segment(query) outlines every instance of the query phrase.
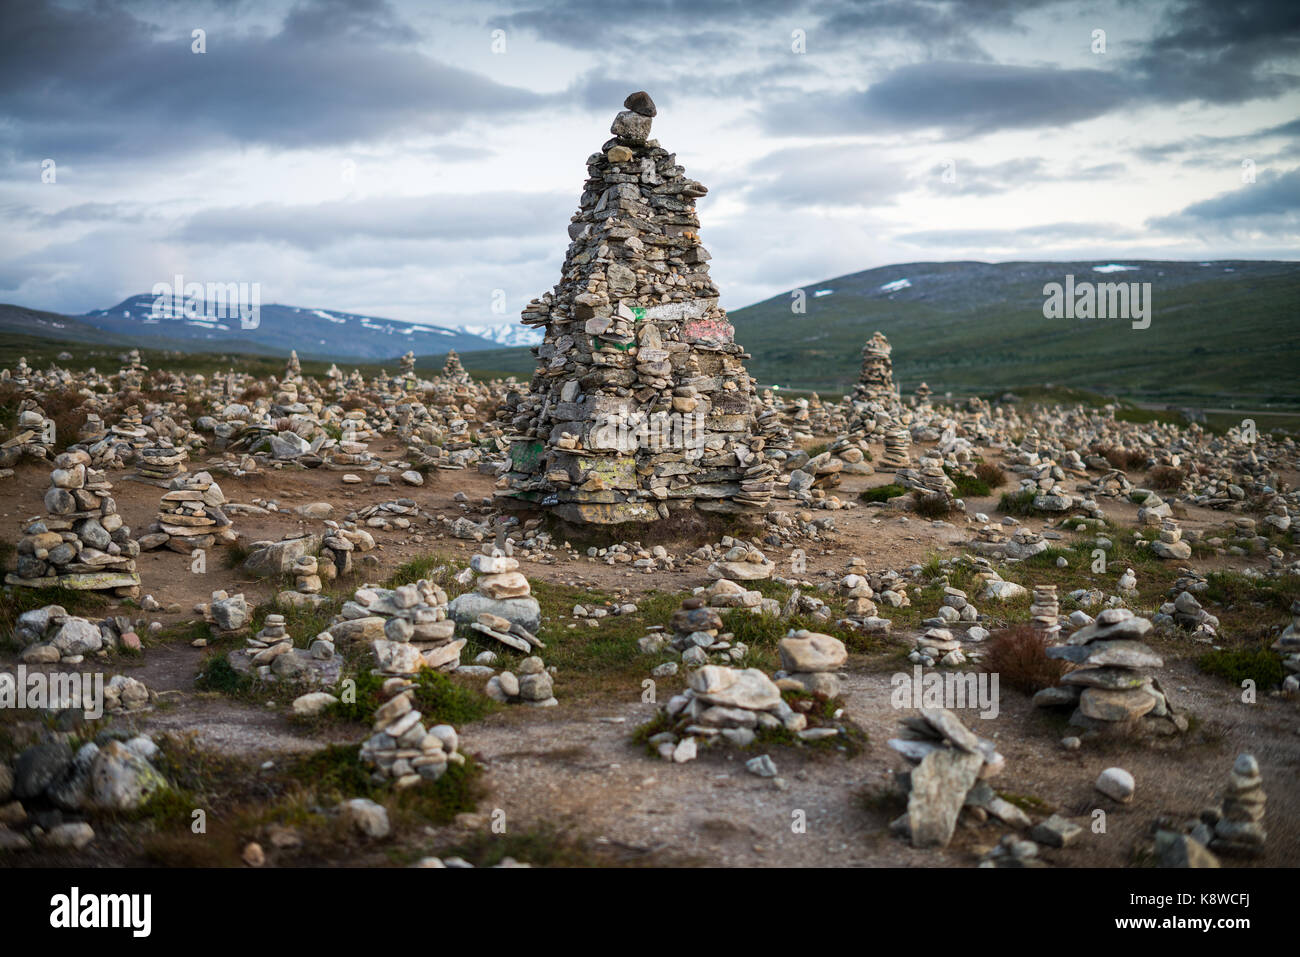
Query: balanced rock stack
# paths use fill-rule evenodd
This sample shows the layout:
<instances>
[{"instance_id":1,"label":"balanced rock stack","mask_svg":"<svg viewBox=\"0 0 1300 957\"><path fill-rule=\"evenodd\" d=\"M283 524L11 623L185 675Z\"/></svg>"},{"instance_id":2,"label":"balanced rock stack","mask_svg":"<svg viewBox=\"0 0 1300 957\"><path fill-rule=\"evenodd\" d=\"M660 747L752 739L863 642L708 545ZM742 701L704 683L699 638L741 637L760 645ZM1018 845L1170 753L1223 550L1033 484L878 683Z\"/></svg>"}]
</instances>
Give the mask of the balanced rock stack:
<instances>
[{"instance_id":1,"label":"balanced rock stack","mask_svg":"<svg viewBox=\"0 0 1300 957\"><path fill-rule=\"evenodd\" d=\"M539 362L528 394L509 398L501 416L512 431L509 468L500 494L547 508L571 522L614 524L664 519L674 510L745 512L767 508L778 470L768 453L785 447L787 437L775 409L763 409L743 364L747 356L736 342L708 270L709 255L699 241L694 201L708 191L685 175L675 156L648 138L656 108L647 93L630 95L610 128L615 137L588 159L588 179L568 232L571 240L559 285L523 310L522 323L546 328L544 341L534 350Z\"/></svg>"},{"instance_id":2,"label":"balanced rock stack","mask_svg":"<svg viewBox=\"0 0 1300 957\"><path fill-rule=\"evenodd\" d=\"M459 665L459 655L467 640L455 638L455 623L449 619L446 593L438 585L422 579L390 590L370 585L357 589L352 600L344 603L339 617L326 631L336 642L369 641L379 672L390 675L411 675L426 667L453 672Z\"/></svg>"},{"instance_id":3,"label":"balanced rock stack","mask_svg":"<svg viewBox=\"0 0 1300 957\"><path fill-rule=\"evenodd\" d=\"M1046 644L1055 644L1059 639L1060 632L1059 603L1056 585L1034 585L1033 597L1030 609L1031 622L1034 629Z\"/></svg>"},{"instance_id":4,"label":"balanced rock stack","mask_svg":"<svg viewBox=\"0 0 1300 957\"><path fill-rule=\"evenodd\" d=\"M291 570L295 580L293 589L281 591L277 596L277 604L283 608L304 608L313 609L329 603L330 599L321 593L324 587L320 574L321 563L315 555L301 555L295 560ZM324 567L333 569L332 565L327 563Z\"/></svg>"},{"instance_id":5,"label":"balanced rock stack","mask_svg":"<svg viewBox=\"0 0 1300 957\"><path fill-rule=\"evenodd\" d=\"M525 704L537 707L552 707L559 704L553 694L553 682L541 657L529 656L518 664L517 672L503 671L488 681L484 694L500 703Z\"/></svg>"},{"instance_id":6,"label":"balanced rock stack","mask_svg":"<svg viewBox=\"0 0 1300 957\"><path fill-rule=\"evenodd\" d=\"M23 407L18 413L17 433L0 445L0 467L7 469L17 464L24 456L34 459L45 460L49 451L48 441L58 438L46 424L47 420L43 411L28 400L24 400Z\"/></svg>"},{"instance_id":7,"label":"balanced rock stack","mask_svg":"<svg viewBox=\"0 0 1300 957\"><path fill-rule=\"evenodd\" d=\"M456 351L449 349L442 371L442 378L454 384L469 384L470 378L463 366Z\"/></svg>"},{"instance_id":8,"label":"balanced rock stack","mask_svg":"<svg viewBox=\"0 0 1300 957\"><path fill-rule=\"evenodd\" d=\"M435 782L445 774L449 764L463 765L465 759L458 751L459 739L456 731L451 725L438 725L425 729L422 713L415 708L411 683L401 678L389 678L381 688L387 699L375 712L372 735L361 745L360 756L363 763L375 769L377 781L392 780L397 788L405 788L424 781Z\"/></svg>"},{"instance_id":9,"label":"balanced rock stack","mask_svg":"<svg viewBox=\"0 0 1300 957\"><path fill-rule=\"evenodd\" d=\"M1035 704L1042 707L1078 704L1069 722L1076 726L1092 729L1123 726L1148 716L1152 719L1165 719L1179 730L1185 730L1187 720L1177 715L1155 678L1146 673L1150 669L1163 667L1163 661L1151 648L1139 640L1151 630L1151 622L1124 608L1108 608L1099 613L1094 623L1085 626L1072 633L1064 644L1047 648L1048 658L1065 660L1077 666L1064 676L1057 687L1044 689L1034 696Z\"/></svg>"},{"instance_id":10,"label":"balanced rock stack","mask_svg":"<svg viewBox=\"0 0 1300 957\"><path fill-rule=\"evenodd\" d=\"M908 792L908 811L891 824L891 829L910 838L913 848L944 847L950 842L963 809L977 803L969 799L975 795L986 812L1008 823L1023 825L1029 823L1023 812L993 794L974 795L980 782L996 775L1006 764L991 740L980 737L966 727L956 715L946 709L921 709L919 717L904 717L902 736L888 740L888 745L915 766L910 772L898 775L898 784Z\"/></svg>"},{"instance_id":11,"label":"balanced rock stack","mask_svg":"<svg viewBox=\"0 0 1300 957\"><path fill-rule=\"evenodd\" d=\"M402 391L406 392L413 391L418 388L418 380L415 369L416 365L416 355L410 350L399 359L399 378L398 383Z\"/></svg>"},{"instance_id":12,"label":"balanced rock stack","mask_svg":"<svg viewBox=\"0 0 1300 957\"><path fill-rule=\"evenodd\" d=\"M910 465L909 449L911 444L911 436L907 428L896 422L886 430L884 438L884 451L878 469L886 471L893 471L906 468Z\"/></svg>"},{"instance_id":13,"label":"balanced rock stack","mask_svg":"<svg viewBox=\"0 0 1300 957\"><path fill-rule=\"evenodd\" d=\"M1262 854L1267 836L1263 826L1266 798L1258 763L1253 755L1243 753L1238 756L1231 772L1221 808L1213 814L1214 836L1209 846L1215 852L1232 855L1256 857Z\"/></svg>"},{"instance_id":14,"label":"balanced rock stack","mask_svg":"<svg viewBox=\"0 0 1300 957\"><path fill-rule=\"evenodd\" d=\"M1165 519L1162 524L1158 539L1150 544L1151 549L1159 558L1169 560L1185 560L1190 558L1192 554L1191 546L1186 542L1182 541L1182 532L1177 522L1172 519Z\"/></svg>"},{"instance_id":15,"label":"balanced rock stack","mask_svg":"<svg viewBox=\"0 0 1300 957\"><path fill-rule=\"evenodd\" d=\"M851 566L850 572L837 583L837 590L844 603L845 618L838 623L842 627L848 627L866 634L875 635L888 634L891 626L890 620L878 616L874 590L866 577L853 569L859 566Z\"/></svg>"},{"instance_id":16,"label":"balanced rock stack","mask_svg":"<svg viewBox=\"0 0 1300 957\"><path fill-rule=\"evenodd\" d=\"M173 478L160 503L158 518L140 539L140 546L144 551L164 547L188 555L192 550L209 548L218 543L233 544L237 538L230 520L220 507L227 501L220 487L207 471Z\"/></svg>"},{"instance_id":17,"label":"balanced rock stack","mask_svg":"<svg viewBox=\"0 0 1300 957\"><path fill-rule=\"evenodd\" d=\"M531 596L531 585L520 571L518 560L494 549L492 554L479 553L472 556L466 577L473 576L474 590L453 598L448 610L456 622L468 626L481 625L476 630L495 638L510 647L527 652L530 647L543 648L543 644L534 637L541 626L541 612L539 602ZM509 626L504 630L499 626L502 620ZM479 616L489 615L487 622Z\"/></svg>"},{"instance_id":18,"label":"balanced rock stack","mask_svg":"<svg viewBox=\"0 0 1300 957\"><path fill-rule=\"evenodd\" d=\"M664 715L673 720L674 729L654 736L650 742L665 759L680 763L695 759L699 740L711 741L719 738L741 747L752 744L759 729L775 730L781 728L807 738L806 731L824 732L834 729L809 729L807 716L795 710L783 698L777 685L759 669L736 669L723 666L707 665L690 673L687 688L662 706Z\"/></svg>"},{"instance_id":19,"label":"balanced rock stack","mask_svg":"<svg viewBox=\"0 0 1300 957\"><path fill-rule=\"evenodd\" d=\"M707 573L711 578L738 581L764 580L771 578L775 569L775 563L768 560L758 548L743 542L737 541L724 554L721 560L712 563L708 566Z\"/></svg>"},{"instance_id":20,"label":"balanced rock stack","mask_svg":"<svg viewBox=\"0 0 1300 957\"><path fill-rule=\"evenodd\" d=\"M138 595L140 580L134 563L140 549L118 511L105 473L89 467L90 456L82 450L58 454L44 502L50 517L31 523L18 545L17 573L5 575L6 584L33 587L57 586L76 590L109 590L121 597Z\"/></svg>"},{"instance_id":21,"label":"balanced rock stack","mask_svg":"<svg viewBox=\"0 0 1300 957\"><path fill-rule=\"evenodd\" d=\"M1293 602L1290 609L1292 620L1284 629L1278 639L1270 648L1274 651L1283 655L1283 666L1290 673L1283 683L1284 691L1294 692L1300 690L1300 600Z\"/></svg>"},{"instance_id":22,"label":"balanced rock stack","mask_svg":"<svg viewBox=\"0 0 1300 957\"><path fill-rule=\"evenodd\" d=\"M156 445L142 448L138 451L138 478L164 485L187 470L188 452L184 447L178 449L167 445Z\"/></svg>"},{"instance_id":23,"label":"balanced rock stack","mask_svg":"<svg viewBox=\"0 0 1300 957\"><path fill-rule=\"evenodd\" d=\"M669 642L671 648L680 654L682 664L692 668L708 663L710 653L725 661L740 660L749 649L742 643L733 643L721 637L723 624L719 610L712 606L715 600L711 592L686 598L669 621L673 635ZM713 583L718 601L727 601L741 596L728 594L732 589L744 592L732 582L726 581L730 589L718 590L725 580ZM649 636L642 640L644 650L656 650L662 647L662 640L656 636Z\"/></svg>"},{"instance_id":24,"label":"balanced rock stack","mask_svg":"<svg viewBox=\"0 0 1300 957\"><path fill-rule=\"evenodd\" d=\"M779 642L778 649L784 676L778 676L777 685L781 690L799 690L831 698L839 697L841 690L839 676L835 673L847 660L847 650L843 642L832 636L800 629L792 630Z\"/></svg>"},{"instance_id":25,"label":"balanced rock stack","mask_svg":"<svg viewBox=\"0 0 1300 957\"><path fill-rule=\"evenodd\" d=\"M878 330L863 347L861 368L858 380L851 397L852 403L868 403L887 410L896 406L898 401L892 374L892 348L884 335Z\"/></svg>"}]
</instances>

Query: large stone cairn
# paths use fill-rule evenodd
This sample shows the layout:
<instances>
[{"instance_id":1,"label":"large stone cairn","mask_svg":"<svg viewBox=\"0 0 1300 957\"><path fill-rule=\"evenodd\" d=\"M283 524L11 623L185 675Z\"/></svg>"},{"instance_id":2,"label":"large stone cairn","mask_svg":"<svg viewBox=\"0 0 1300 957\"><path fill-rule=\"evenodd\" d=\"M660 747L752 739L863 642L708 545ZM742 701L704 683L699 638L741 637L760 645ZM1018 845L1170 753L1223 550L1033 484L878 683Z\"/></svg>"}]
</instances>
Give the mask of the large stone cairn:
<instances>
[{"instance_id":1,"label":"large stone cairn","mask_svg":"<svg viewBox=\"0 0 1300 957\"><path fill-rule=\"evenodd\" d=\"M666 518L673 508L736 513L767 508L778 472L768 453L787 444L776 409L763 410L742 362L746 358L718 301L719 291L707 272L709 255L700 243L694 201L708 190L686 176L673 155L648 137L655 106L646 93L631 94L610 128L615 137L588 159L588 180L569 230L571 240L559 285L524 308L522 323L546 328L544 342L535 349L539 364L527 395L509 398L501 414L513 430L505 494L537 503L572 521L612 524Z\"/></svg>"},{"instance_id":2,"label":"large stone cairn","mask_svg":"<svg viewBox=\"0 0 1300 957\"><path fill-rule=\"evenodd\" d=\"M850 431L863 431L869 435L883 427L886 417L898 408L899 400L892 376L892 348L884 335L878 330L863 347L860 374L850 399L853 414L849 424Z\"/></svg>"},{"instance_id":3,"label":"large stone cairn","mask_svg":"<svg viewBox=\"0 0 1300 957\"><path fill-rule=\"evenodd\" d=\"M138 595L140 581L135 561L140 549L118 512L106 474L89 467L90 456L81 450L57 455L44 501L49 517L30 524L18 546L17 573L6 575L6 584L36 587L58 586L75 590L110 591L123 598Z\"/></svg>"},{"instance_id":4,"label":"large stone cairn","mask_svg":"<svg viewBox=\"0 0 1300 957\"><path fill-rule=\"evenodd\" d=\"M1220 808L1208 813L1207 823L1213 823L1214 834L1209 847L1216 852L1230 855L1256 857L1262 855L1267 834L1263 826L1265 814L1266 797L1257 760L1253 755L1242 753L1236 758Z\"/></svg>"},{"instance_id":5,"label":"large stone cairn","mask_svg":"<svg viewBox=\"0 0 1300 957\"><path fill-rule=\"evenodd\" d=\"M1129 727L1145 717L1150 721L1163 719L1178 730L1186 730L1186 719L1177 714L1149 670L1163 666L1163 660L1140 639L1151 630L1151 622L1124 608L1109 608L1099 613L1095 621L1074 631L1063 644L1047 648L1047 657L1071 662L1075 667L1062 678L1060 685L1040 691L1034 697L1035 704L1042 707L1078 704L1070 720L1072 725L1095 730L1110 727Z\"/></svg>"},{"instance_id":6,"label":"large stone cairn","mask_svg":"<svg viewBox=\"0 0 1300 957\"><path fill-rule=\"evenodd\" d=\"M207 549L218 543L233 544L237 538L232 528L232 522L220 507L227 501L220 487L207 471L174 478L161 500L157 520L140 539L140 546L144 551L164 547L188 555L194 549Z\"/></svg>"},{"instance_id":7,"label":"large stone cairn","mask_svg":"<svg viewBox=\"0 0 1300 957\"><path fill-rule=\"evenodd\" d=\"M458 751L459 739L456 730L450 725L441 724L426 729L423 714L415 708L412 683L400 678L391 678L383 684L381 691L387 699L375 712L372 735L361 745L360 756L363 763L373 768L377 782L392 780L395 787L402 789L425 781L436 782L444 775L449 764L464 764L464 757Z\"/></svg>"},{"instance_id":8,"label":"large stone cairn","mask_svg":"<svg viewBox=\"0 0 1300 957\"><path fill-rule=\"evenodd\" d=\"M1023 813L985 788L978 788L981 782L996 775L1005 767L1005 760L992 741L979 736L965 726L957 716L945 709L922 709L920 715L903 718L901 736L888 741L888 745L915 767L897 777L898 786L908 794L908 811L891 824L891 829L908 837L915 848L945 847L951 839L963 810L973 811L977 806L1007 823L1022 825L1029 823Z\"/></svg>"}]
</instances>

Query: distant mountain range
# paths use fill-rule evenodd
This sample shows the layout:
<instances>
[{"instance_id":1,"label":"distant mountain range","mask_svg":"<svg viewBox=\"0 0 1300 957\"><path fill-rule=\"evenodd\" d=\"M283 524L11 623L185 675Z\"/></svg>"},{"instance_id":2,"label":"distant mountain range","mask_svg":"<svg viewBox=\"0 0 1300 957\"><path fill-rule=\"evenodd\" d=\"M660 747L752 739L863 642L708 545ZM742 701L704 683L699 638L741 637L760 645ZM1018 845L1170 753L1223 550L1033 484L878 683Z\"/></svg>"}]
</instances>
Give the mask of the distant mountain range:
<instances>
[{"instance_id":1,"label":"distant mountain range","mask_svg":"<svg viewBox=\"0 0 1300 957\"><path fill-rule=\"evenodd\" d=\"M806 284L729 313L737 340L752 356L746 367L762 386L844 392L857 380L863 343L878 329L891 340L895 380L908 392L925 380L933 390L985 394L1044 383L1174 403L1221 405L1220 399L1300 408L1300 263L1283 261L1156 261L1119 259L1070 262L923 262L885 266ZM1077 289L1084 283L1150 283L1150 326L1138 329L1125 319L1047 318L1044 287L1070 278ZM531 375L536 364L528 350L502 349L475 353L467 368Z\"/></svg>"},{"instance_id":2,"label":"distant mountain range","mask_svg":"<svg viewBox=\"0 0 1300 957\"><path fill-rule=\"evenodd\" d=\"M517 323L498 325L471 325L452 328L430 324L414 323L340 311L272 304L259 306L255 317L217 303L199 303L190 308L147 294L130 297L117 305L71 318L142 347L161 347L162 339L171 345L182 343L194 351L227 353L240 351L285 353L294 348L302 358L361 360L387 360L412 350L417 354L444 354L451 349L461 352L536 344L542 334Z\"/></svg>"},{"instance_id":3,"label":"distant mountain range","mask_svg":"<svg viewBox=\"0 0 1300 957\"><path fill-rule=\"evenodd\" d=\"M862 345L878 329L892 343L895 379L907 393L925 380L937 392L986 393L1046 383L1163 402L1300 407L1300 263L1280 261L1181 262L1118 259L1074 262L924 262L886 266L810 283L730 313L738 341L752 356L746 367L761 385L838 392L850 389L859 371ZM284 356L296 348L301 358L385 365L410 349L422 358L419 368L436 368L450 348L468 354L464 365L472 370L531 376L536 362L528 346L540 341L541 331L514 323L447 328L330 310L262 305L257 329L243 329L238 318L153 318L154 297L143 295L83 316L67 316L0 304L0 347L38 352L33 343L103 343L177 352ZM1150 283L1150 325L1143 329L1117 318L1048 318L1044 288L1053 283L1081 288L1082 283Z\"/></svg>"}]
</instances>

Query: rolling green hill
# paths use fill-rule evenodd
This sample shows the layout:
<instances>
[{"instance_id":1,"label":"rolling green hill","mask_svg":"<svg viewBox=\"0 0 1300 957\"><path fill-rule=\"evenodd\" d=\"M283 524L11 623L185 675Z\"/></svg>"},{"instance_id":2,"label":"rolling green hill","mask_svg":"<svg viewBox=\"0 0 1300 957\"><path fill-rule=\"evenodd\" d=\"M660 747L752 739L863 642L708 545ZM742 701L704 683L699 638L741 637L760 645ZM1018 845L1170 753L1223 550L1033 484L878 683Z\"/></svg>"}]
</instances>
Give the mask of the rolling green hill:
<instances>
[{"instance_id":1,"label":"rolling green hill","mask_svg":"<svg viewBox=\"0 0 1300 957\"><path fill-rule=\"evenodd\" d=\"M1128 271L1095 272L1106 263L912 263L869 270L804 286L806 313L792 313L790 291L730 313L738 340L753 356L748 368L761 384L836 393L848 390L857 377L862 343L878 328L891 340L896 381L908 392L924 380L935 391L980 395L1045 383L1160 402L1217 406L1300 408L1300 263L1252 261L1202 263L1122 260ZM1068 273L1078 282L1151 282L1151 327L1137 330L1121 319L1048 319L1043 317L1044 284L1063 281ZM464 358L467 366L530 375L534 365L527 350L485 350Z\"/></svg>"}]
</instances>

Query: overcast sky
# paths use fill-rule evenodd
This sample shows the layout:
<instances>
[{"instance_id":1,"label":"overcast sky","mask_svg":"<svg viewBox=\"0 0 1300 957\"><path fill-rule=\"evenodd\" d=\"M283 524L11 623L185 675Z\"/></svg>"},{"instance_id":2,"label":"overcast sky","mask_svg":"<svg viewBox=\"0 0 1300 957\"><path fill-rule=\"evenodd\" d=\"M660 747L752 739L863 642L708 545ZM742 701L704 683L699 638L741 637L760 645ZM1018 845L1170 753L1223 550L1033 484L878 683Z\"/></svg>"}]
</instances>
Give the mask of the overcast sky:
<instances>
[{"instance_id":1,"label":"overcast sky","mask_svg":"<svg viewBox=\"0 0 1300 957\"><path fill-rule=\"evenodd\" d=\"M498 2L33 2L4 4L0 38L0 300L73 314L106 307L181 273L189 282L260 282L261 300L450 325L517 320L519 307L556 284L590 154L600 148L626 93L645 88L660 107L652 133L710 192L697 206L724 306L732 310L790 288L894 262L953 260L1300 258L1300 2L1186 2L772 2L768 0L502 0ZM493 312L494 290L505 291L506 313ZM200 29L207 52L192 52Z\"/></svg>"}]
</instances>

